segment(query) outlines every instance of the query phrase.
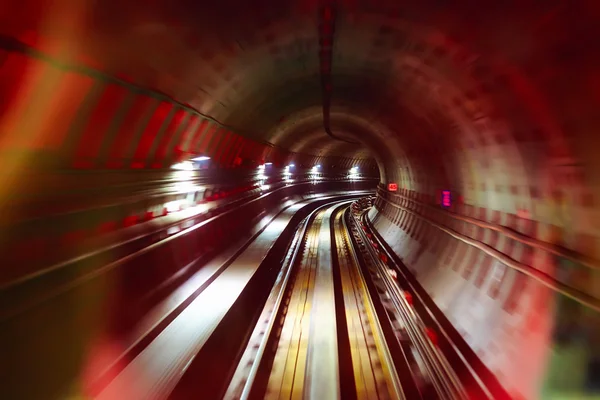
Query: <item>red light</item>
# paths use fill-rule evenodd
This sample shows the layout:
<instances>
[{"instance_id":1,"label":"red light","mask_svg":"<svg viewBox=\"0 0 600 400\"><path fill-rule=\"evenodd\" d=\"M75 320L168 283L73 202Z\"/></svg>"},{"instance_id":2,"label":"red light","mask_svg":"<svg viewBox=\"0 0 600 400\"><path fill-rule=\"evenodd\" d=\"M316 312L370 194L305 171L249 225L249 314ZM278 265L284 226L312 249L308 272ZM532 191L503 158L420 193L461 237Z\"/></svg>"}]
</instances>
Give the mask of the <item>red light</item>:
<instances>
[{"instance_id":1,"label":"red light","mask_svg":"<svg viewBox=\"0 0 600 400\"><path fill-rule=\"evenodd\" d=\"M125 218L123 223L124 227L129 227L135 225L138 221L138 216L136 215L132 215Z\"/></svg>"},{"instance_id":2,"label":"red light","mask_svg":"<svg viewBox=\"0 0 600 400\"><path fill-rule=\"evenodd\" d=\"M425 332L428 337L433 344L436 345L438 344L437 336L436 332L431 328L427 327L426 329L425 327Z\"/></svg>"},{"instance_id":3,"label":"red light","mask_svg":"<svg viewBox=\"0 0 600 400\"><path fill-rule=\"evenodd\" d=\"M443 191L442 192L442 206L446 207L450 207L451 205L451 195L450 191L445 190Z\"/></svg>"},{"instance_id":4,"label":"red light","mask_svg":"<svg viewBox=\"0 0 600 400\"><path fill-rule=\"evenodd\" d=\"M388 191L394 192L398 190L398 186L397 183L388 183Z\"/></svg>"}]
</instances>

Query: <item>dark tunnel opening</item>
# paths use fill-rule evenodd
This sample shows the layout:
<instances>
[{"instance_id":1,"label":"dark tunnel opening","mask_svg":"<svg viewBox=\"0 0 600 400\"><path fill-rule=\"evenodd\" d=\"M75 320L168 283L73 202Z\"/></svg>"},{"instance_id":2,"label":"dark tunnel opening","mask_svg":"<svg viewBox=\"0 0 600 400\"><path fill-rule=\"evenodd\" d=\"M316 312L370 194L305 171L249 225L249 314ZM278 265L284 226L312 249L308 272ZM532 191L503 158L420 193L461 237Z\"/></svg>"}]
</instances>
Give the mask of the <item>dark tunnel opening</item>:
<instances>
[{"instance_id":1,"label":"dark tunnel opening","mask_svg":"<svg viewBox=\"0 0 600 400\"><path fill-rule=\"evenodd\" d=\"M415 308L440 318L419 317L442 341L440 350L449 360L443 332L455 332L475 366L509 397L521 399L595 396L599 386L600 288L599 139L600 6L591 1L556 1L497 4L360 0L221 1L214 3L179 0L138 3L130 1L4 0L0 11L0 235L0 346L3 350L1 390L10 398L110 397L98 387L114 382L168 331L203 296L234 271L246 252L259 252L250 241L271 240L258 261L269 264L239 288L239 297L268 303L268 294L289 254L312 243L294 244L333 226L345 240L331 233L330 249L360 255L361 239L375 252L366 254L394 270L399 292L422 296ZM244 335L222 322L195 352L208 360L245 360L241 350L225 347L232 340L252 341L251 326L259 321L259 309L214 297L215 309L223 308L223 321L248 325ZM179 396L219 372L236 379L232 365L215 361L214 370L190 360L190 372L179 385L163 383L155 398ZM336 198L341 204L371 196L373 201L348 217L327 202ZM354 283L355 275L344 276L342 253L334 253L333 279ZM139 379L163 381L158 363ZM173 311L171 319L153 317L157 303ZM350 329L354 320L349 313L334 329ZM389 345L390 360L404 351L401 345ZM392 327L381 321L381 337L388 341ZM251 397L271 385L264 375ZM385 309L375 304L370 318L381 319ZM339 348L353 347L351 338L341 338ZM142 392L121 393L124 398L142 398ZM356 267L364 276L369 264L363 260ZM364 293L375 291L379 283L366 283ZM336 282L337 308L344 292ZM220 387L209 393L225 396Z\"/></svg>"}]
</instances>

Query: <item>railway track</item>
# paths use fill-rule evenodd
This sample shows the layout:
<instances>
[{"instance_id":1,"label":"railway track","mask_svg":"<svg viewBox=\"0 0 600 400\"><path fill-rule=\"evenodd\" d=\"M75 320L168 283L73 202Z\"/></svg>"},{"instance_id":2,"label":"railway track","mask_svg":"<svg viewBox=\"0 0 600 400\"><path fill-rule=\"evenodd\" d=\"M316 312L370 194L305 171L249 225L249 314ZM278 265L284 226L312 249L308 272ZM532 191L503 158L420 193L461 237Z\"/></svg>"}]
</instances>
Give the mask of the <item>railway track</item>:
<instances>
[{"instance_id":1,"label":"railway track","mask_svg":"<svg viewBox=\"0 0 600 400\"><path fill-rule=\"evenodd\" d=\"M139 391L132 398L157 398L186 399L199 393L205 398L245 399L444 399L487 398L469 396L453 367L430 335L427 325L413 306L402 278L362 221L363 209L349 196L323 198L299 215L298 211L312 201L295 204L268 223L252 242L224 266L215 264L214 276L199 270L206 279L181 308L168 314L169 320L146 337L141 336L144 343L121 369L111 370L94 395L109 399L129 386ZM147 385L135 380L146 375Z\"/></svg>"},{"instance_id":2,"label":"railway track","mask_svg":"<svg viewBox=\"0 0 600 400\"><path fill-rule=\"evenodd\" d=\"M351 229L353 242L361 254L362 268L363 273L366 278L372 298L378 298L381 305L378 309L380 323L388 325L394 333L388 333L388 343L391 347L397 344L401 349L397 357L404 357L410 372L402 375L410 375L416 388L409 398L436 399L465 399L469 398L460 380L454 372L453 368L436 345L431 336L428 328L411 306L411 295L401 290L397 282L397 272L388 266L386 257L379 252L377 244L360 228L359 219L362 215L362 211L353 211L353 216L347 215L347 222Z\"/></svg>"},{"instance_id":3,"label":"railway track","mask_svg":"<svg viewBox=\"0 0 600 400\"><path fill-rule=\"evenodd\" d=\"M387 399L446 398L437 386L427 385L429 372L421 359L414 356L416 347L402 343L415 338L401 334L407 330L405 324L398 329L399 318L390 319L387 313L386 300L373 290L377 284L368 270L369 263L373 264L371 255L366 254L367 247L356 242L356 229L348 226L350 201L326 205L316 210L303 221L293 240L279 275L234 373L225 395L225 399L274 399L293 398L330 399Z\"/></svg>"}]
</instances>

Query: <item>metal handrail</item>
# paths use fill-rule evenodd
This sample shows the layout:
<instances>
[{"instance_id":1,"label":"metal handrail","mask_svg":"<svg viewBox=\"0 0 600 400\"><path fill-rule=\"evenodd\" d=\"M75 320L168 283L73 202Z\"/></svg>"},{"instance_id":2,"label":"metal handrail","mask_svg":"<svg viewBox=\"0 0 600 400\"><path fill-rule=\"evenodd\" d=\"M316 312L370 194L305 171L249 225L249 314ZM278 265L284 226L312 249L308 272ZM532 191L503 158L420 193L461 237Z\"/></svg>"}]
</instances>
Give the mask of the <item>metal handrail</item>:
<instances>
[{"instance_id":1,"label":"metal handrail","mask_svg":"<svg viewBox=\"0 0 600 400\"><path fill-rule=\"evenodd\" d=\"M594 310L600 312L600 300L592 295L570 286L556 279L552 276L531 266L515 260L504 253L487 244L464 235L442 225L405 207L389 203L396 207L414 215L458 240L464 243L472 246L484 252L508 267L517 270L534 279L543 285L572 299L577 302Z\"/></svg>"},{"instance_id":2,"label":"metal handrail","mask_svg":"<svg viewBox=\"0 0 600 400\"><path fill-rule=\"evenodd\" d=\"M370 246L366 246L372 258L376 263L388 291L395 294L389 298L394 304L395 308L404 315L408 334L412 342L420 348L419 354L430 362L424 363L429 374L433 379L433 383L439 393L446 393L448 399L455 399L457 395L464 399L468 398L460 382L445 359L445 357L437 351L429 341L424 338L424 331L425 325L418 315L411 310L398 287L384 269L381 262L373 250ZM357 229L366 244L368 241L362 230Z\"/></svg>"},{"instance_id":3,"label":"metal handrail","mask_svg":"<svg viewBox=\"0 0 600 400\"><path fill-rule=\"evenodd\" d=\"M498 232L514 240L537 249L543 250L552 254L569 260L595 270L600 270L600 261L584 255L575 251L537 239L527 236L505 226L462 215L435 207L404 195L387 193L378 187L378 191L385 193L390 196L400 198L427 208L438 213L447 215L455 219L466 222L481 228L493 230ZM382 200L397 208L408 210L408 209L393 202L383 196L379 196Z\"/></svg>"}]
</instances>

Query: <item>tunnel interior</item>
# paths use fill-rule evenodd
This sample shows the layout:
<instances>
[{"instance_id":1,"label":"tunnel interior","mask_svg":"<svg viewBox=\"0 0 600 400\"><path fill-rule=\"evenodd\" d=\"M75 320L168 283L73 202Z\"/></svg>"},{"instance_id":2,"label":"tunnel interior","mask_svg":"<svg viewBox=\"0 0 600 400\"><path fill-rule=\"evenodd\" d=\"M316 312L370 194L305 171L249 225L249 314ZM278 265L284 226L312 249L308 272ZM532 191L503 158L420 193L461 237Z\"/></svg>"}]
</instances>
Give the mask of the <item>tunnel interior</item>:
<instances>
[{"instance_id":1,"label":"tunnel interior","mask_svg":"<svg viewBox=\"0 0 600 400\"><path fill-rule=\"evenodd\" d=\"M564 385L586 386L590 360L579 353L598 354L598 319L600 284L598 277L600 218L596 202L600 192L599 158L600 52L596 47L600 7L594 2L544 1L483 6L474 2L405 1L311 0L237 2L228 0L210 3L181 0L145 2L6 0L0 10L0 155L2 162L0 197L3 251L11 254L1 273L6 286L31 272L14 261L54 245L47 238L60 232L69 247L90 233L132 225L162 214L165 203L184 199L171 194L132 203L112 187L131 182L143 185L172 174L171 165L206 156L205 168L221 175L224 183L266 164L279 171L292 164L300 171L319 165L324 173L344 175L352 170L379 180L375 205L369 213L373 225L506 390L516 398L534 398L543 386L560 385L556 364L572 362L573 378ZM64 213L101 202L111 203L112 208L93 218L72 217L67 224ZM561 332L591 331L582 342L562 338ZM204 197L236 195L235 184L224 186Z\"/></svg>"}]
</instances>

